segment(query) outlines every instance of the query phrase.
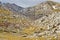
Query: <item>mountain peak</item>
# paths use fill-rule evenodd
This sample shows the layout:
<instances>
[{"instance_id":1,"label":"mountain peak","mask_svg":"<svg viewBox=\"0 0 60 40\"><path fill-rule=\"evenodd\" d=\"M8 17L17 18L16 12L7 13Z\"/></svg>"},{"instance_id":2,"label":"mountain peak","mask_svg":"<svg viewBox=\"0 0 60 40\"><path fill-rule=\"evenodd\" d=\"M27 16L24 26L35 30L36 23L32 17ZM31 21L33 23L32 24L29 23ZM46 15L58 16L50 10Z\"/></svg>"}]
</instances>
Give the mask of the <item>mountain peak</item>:
<instances>
[{"instance_id":1,"label":"mountain peak","mask_svg":"<svg viewBox=\"0 0 60 40\"><path fill-rule=\"evenodd\" d=\"M7 9L13 12L17 12L23 9L24 9L24 8L13 3L4 3L0 2L0 5L6 9Z\"/></svg>"},{"instance_id":2,"label":"mountain peak","mask_svg":"<svg viewBox=\"0 0 60 40\"><path fill-rule=\"evenodd\" d=\"M44 2L43 2L35 6L31 7L29 7L23 11L25 12L21 13L29 17L34 20L38 19L44 16L44 15L48 15L54 13L52 12L57 12L55 10L57 9L59 12L60 10L58 10L59 8L60 7L55 5L60 5L59 3L52 1L46 1Z\"/></svg>"},{"instance_id":3,"label":"mountain peak","mask_svg":"<svg viewBox=\"0 0 60 40\"><path fill-rule=\"evenodd\" d=\"M47 1L44 3L53 4L51 5L59 4L57 2L53 1Z\"/></svg>"}]
</instances>

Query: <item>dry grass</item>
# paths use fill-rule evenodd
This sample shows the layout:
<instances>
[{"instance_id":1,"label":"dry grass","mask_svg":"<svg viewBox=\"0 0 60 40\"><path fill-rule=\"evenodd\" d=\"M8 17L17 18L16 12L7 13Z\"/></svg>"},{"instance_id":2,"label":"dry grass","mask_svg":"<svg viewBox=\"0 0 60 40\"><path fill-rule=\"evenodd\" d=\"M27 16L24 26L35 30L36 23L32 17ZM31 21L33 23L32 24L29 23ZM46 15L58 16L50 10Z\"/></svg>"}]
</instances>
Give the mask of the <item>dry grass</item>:
<instances>
[{"instance_id":1,"label":"dry grass","mask_svg":"<svg viewBox=\"0 0 60 40\"><path fill-rule=\"evenodd\" d=\"M50 40L56 40L56 38L53 37L53 36L50 36L47 38L43 36L43 37L32 37L32 38L26 38L26 37L23 37L19 35L16 35L16 34L11 34L11 33L0 33L0 40L48 40L49 38ZM50 39L51 38L51 39Z\"/></svg>"}]
</instances>

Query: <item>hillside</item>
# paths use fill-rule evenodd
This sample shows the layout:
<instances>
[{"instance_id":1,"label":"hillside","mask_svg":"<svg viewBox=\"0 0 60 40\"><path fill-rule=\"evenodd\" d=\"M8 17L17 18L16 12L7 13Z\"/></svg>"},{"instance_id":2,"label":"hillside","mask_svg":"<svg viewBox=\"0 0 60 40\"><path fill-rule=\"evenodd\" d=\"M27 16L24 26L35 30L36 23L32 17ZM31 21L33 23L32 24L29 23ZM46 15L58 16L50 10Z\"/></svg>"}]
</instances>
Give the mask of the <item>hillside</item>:
<instances>
[{"instance_id":1,"label":"hillside","mask_svg":"<svg viewBox=\"0 0 60 40\"><path fill-rule=\"evenodd\" d=\"M60 5L59 3L51 1L47 1L43 2L39 4L32 7L28 7L28 8L22 10L22 14L26 16L32 18L30 19L35 20L47 15L53 13L55 11L60 11L59 6L60 8L59 4ZM56 10L55 8L56 5Z\"/></svg>"},{"instance_id":2,"label":"hillside","mask_svg":"<svg viewBox=\"0 0 60 40\"><path fill-rule=\"evenodd\" d=\"M1 29L0 30L2 30L2 29L6 31L10 31L10 29L12 31L16 29L20 29L19 30L21 29L26 26L27 28L30 24L29 18L22 15L17 15L13 12L8 9L6 9L2 6L0 6L0 25ZM22 28L20 28L21 26ZM28 25L27 26L27 24L28 24ZM11 29L11 28L12 28L13 29Z\"/></svg>"},{"instance_id":3,"label":"hillside","mask_svg":"<svg viewBox=\"0 0 60 40\"><path fill-rule=\"evenodd\" d=\"M23 9L25 8L19 6L15 4L5 3L4 3L1 5L5 8L9 9L11 11L17 13L15 12L19 12L17 14Z\"/></svg>"},{"instance_id":4,"label":"hillside","mask_svg":"<svg viewBox=\"0 0 60 40\"><path fill-rule=\"evenodd\" d=\"M5 3L1 4L0 2L0 40L60 40L60 3L55 2L51 1L46 1L44 2L43 2L37 5L32 7L24 8L17 6L18 5L8 3L4 4Z\"/></svg>"}]
</instances>

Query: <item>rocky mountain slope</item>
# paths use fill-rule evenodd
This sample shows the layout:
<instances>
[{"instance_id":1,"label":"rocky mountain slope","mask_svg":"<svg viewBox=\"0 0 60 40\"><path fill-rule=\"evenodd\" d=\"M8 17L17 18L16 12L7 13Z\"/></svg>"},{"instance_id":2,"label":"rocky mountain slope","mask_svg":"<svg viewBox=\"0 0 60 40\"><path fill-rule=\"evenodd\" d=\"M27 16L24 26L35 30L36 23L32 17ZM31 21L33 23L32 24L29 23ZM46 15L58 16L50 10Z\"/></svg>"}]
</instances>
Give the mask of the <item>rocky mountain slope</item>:
<instances>
[{"instance_id":1,"label":"rocky mountain slope","mask_svg":"<svg viewBox=\"0 0 60 40\"><path fill-rule=\"evenodd\" d=\"M46 6L46 4L45 5L44 7L42 6L44 9L42 9L42 11L41 10L39 11L40 12L40 11L43 12L42 14L44 14L41 18L40 17L36 20L32 24L38 27L37 28L40 28L38 29L38 32L35 32L38 33L38 34L35 35L40 35L41 36L41 35L50 36L51 34L52 36L55 35L56 38L59 38L59 35L58 35L60 33L60 4L59 3L53 2L52 1L48 1L43 3L43 4L45 3L48 3L49 7L48 6ZM41 13L39 13L41 15ZM47 7L47 10L46 7ZM59 40L59 39L56 39ZM40 31L39 30L40 29ZM45 10L44 9L45 9ZM37 14L37 13L36 14Z\"/></svg>"},{"instance_id":2,"label":"rocky mountain slope","mask_svg":"<svg viewBox=\"0 0 60 40\"><path fill-rule=\"evenodd\" d=\"M22 10L22 14L27 15L25 16L29 17L34 20L38 19L43 16L50 14L55 11L55 7L56 5L56 10L60 9L59 8L58 4L59 6L60 4L59 3L51 1L45 1L47 2L43 2L37 5L32 7L28 7L28 8Z\"/></svg>"},{"instance_id":3,"label":"rocky mountain slope","mask_svg":"<svg viewBox=\"0 0 60 40\"><path fill-rule=\"evenodd\" d=\"M60 3L55 2L51 1L47 1L45 2L44 2L32 7L24 8L18 6L14 4L8 4L10 3L2 4L0 2L0 32L12 33L16 33L16 36L18 34L19 35L24 39L20 39L23 40L29 40L27 39L32 40L60 40Z\"/></svg>"},{"instance_id":4,"label":"rocky mountain slope","mask_svg":"<svg viewBox=\"0 0 60 40\"><path fill-rule=\"evenodd\" d=\"M8 31L14 32L19 31L19 30L24 28L25 27L29 27L30 23L30 19L29 18L22 15L17 15L17 14L13 12L8 9L4 8L4 6L0 6L0 29L1 31L5 31L10 32ZM17 31L17 29L18 29L18 30Z\"/></svg>"},{"instance_id":5,"label":"rocky mountain slope","mask_svg":"<svg viewBox=\"0 0 60 40\"><path fill-rule=\"evenodd\" d=\"M19 13L20 11L21 10L25 8L19 6L15 4L8 3L4 3L0 2L0 5L4 7L6 9L8 9L13 12L17 14ZM18 13L17 13L17 12L18 12Z\"/></svg>"}]
</instances>

